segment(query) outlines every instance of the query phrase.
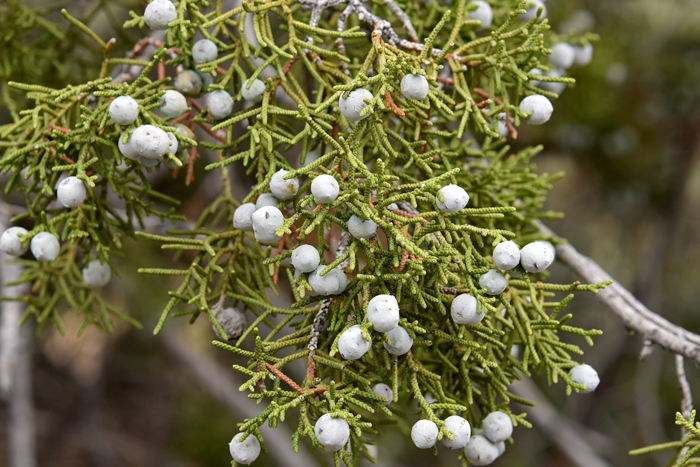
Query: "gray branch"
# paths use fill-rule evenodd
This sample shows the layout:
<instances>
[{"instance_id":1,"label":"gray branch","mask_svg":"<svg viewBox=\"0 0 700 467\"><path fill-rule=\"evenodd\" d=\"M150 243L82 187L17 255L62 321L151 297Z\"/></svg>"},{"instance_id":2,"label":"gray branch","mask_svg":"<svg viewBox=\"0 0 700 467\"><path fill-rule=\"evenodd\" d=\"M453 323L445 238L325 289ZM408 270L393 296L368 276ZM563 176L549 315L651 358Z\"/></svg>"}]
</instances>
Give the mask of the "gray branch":
<instances>
[{"instance_id":1,"label":"gray branch","mask_svg":"<svg viewBox=\"0 0 700 467\"><path fill-rule=\"evenodd\" d=\"M24 303L16 301L1 301L0 306L0 398L8 402L9 410L9 467L36 467L35 430L32 383L32 361L31 332L29 326L20 327L19 323L24 311ZM16 281L20 277L21 269L19 265L8 262L10 258L3 253L0 254L0 295L6 297L17 297L29 293L26 284L8 287L3 284ZM0 233L10 227L7 213L13 210L0 201L2 209L0 213Z\"/></svg>"},{"instance_id":2,"label":"gray branch","mask_svg":"<svg viewBox=\"0 0 700 467\"><path fill-rule=\"evenodd\" d=\"M684 418L688 420L693 409L693 400L690 386L686 377L684 366L684 357L676 353L675 358L676 374L683 396L681 403L681 411ZM690 448L690 446L684 446L677 458L681 459L686 455ZM684 427L681 427L681 438L684 439L691 433Z\"/></svg>"},{"instance_id":3,"label":"gray branch","mask_svg":"<svg viewBox=\"0 0 700 467\"><path fill-rule=\"evenodd\" d=\"M638 300L630 292L617 282L614 282L605 289L599 290L596 296L612 310L623 322L630 329L662 348L683 356L700 364L700 336L672 323L649 309ZM612 278L603 268L594 261L578 252L571 244L563 243L556 246L557 257L569 266L585 281L591 283L596 283L608 280ZM536 223L541 231L549 237L556 235L542 223Z\"/></svg>"}]
</instances>

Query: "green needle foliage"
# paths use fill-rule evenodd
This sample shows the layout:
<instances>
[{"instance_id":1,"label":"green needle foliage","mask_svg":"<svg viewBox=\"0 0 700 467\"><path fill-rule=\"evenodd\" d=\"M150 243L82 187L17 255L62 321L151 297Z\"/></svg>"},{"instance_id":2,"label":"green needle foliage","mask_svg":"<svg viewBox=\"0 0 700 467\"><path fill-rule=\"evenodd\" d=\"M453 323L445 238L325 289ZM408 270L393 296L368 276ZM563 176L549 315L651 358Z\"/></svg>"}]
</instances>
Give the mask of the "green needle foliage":
<instances>
[{"instance_id":1,"label":"green needle foliage","mask_svg":"<svg viewBox=\"0 0 700 467\"><path fill-rule=\"evenodd\" d=\"M700 449L700 443L697 441L700 436L700 423L695 421L696 414L696 410L692 410L687 420L680 412L676 412L676 425L679 425L686 433L685 439L650 446L630 451L629 454L634 456L648 454L655 452L670 450L675 450L676 453L668 464L679 467L700 464L700 457L696 457Z\"/></svg>"},{"instance_id":2,"label":"green needle foliage","mask_svg":"<svg viewBox=\"0 0 700 467\"><path fill-rule=\"evenodd\" d=\"M594 292L608 284L547 283L548 273L529 274L521 267L505 272L509 288L494 297L479 287L479 278L494 267L491 255L496 244L511 239L521 246L543 237L534 223L560 214L541 211L548 189L561 175L538 174L532 160L541 146L514 151L499 133L499 115L504 113L512 138L529 114L518 109L520 101L530 94L558 97L533 85L532 79L573 83L573 79L528 74L534 67L547 72L549 46L561 40L584 45L595 37L561 37L550 31L547 19L520 20L526 1L493 1L494 25L483 32L469 14L476 6L468 1L422 3L418 1L350 2L354 9L333 8L338 2L302 0L246 1L235 10L223 11L222 1L178 0L176 20L171 22L155 53L146 59L111 57L112 41L105 41L66 11L63 15L102 51L102 67L93 80L59 89L10 81L9 86L24 93L33 105L14 114L14 122L0 128L0 172L12 174L4 192L22 194L27 211L11 221L29 226L25 244L40 231L54 232L62 242L60 256L51 263L20 259L25 268L20 281L32 283L32 294L21 298L42 327L48 321L61 328L60 313L67 307L84 316L84 326L95 324L110 332L112 316L132 320L107 304L81 280L80 268L96 257L109 264L127 235L153 241L190 263L185 269L143 268L141 273L182 276L181 284L172 292L154 331L159 332L169 317L206 315L221 336L228 337L217 316L226 301L258 316L232 344L215 341L215 345L243 357L233 368L250 378L239 388L262 405L261 415L239 424L239 430L263 440L258 427L284 422L290 409L300 415L292 440L295 451L303 437L319 448L312 424L325 412L346 420L351 428L350 449L335 452L335 463L357 464L380 426L416 416L436 422L442 436L452 437L442 419L458 412L476 428L490 411L507 412L515 425L530 426L524 415L511 412L510 402L528 403L507 390L514 380L545 373L549 384L563 380L568 391L586 389L568 376L581 347L561 340L562 333L577 335L590 346L599 331L570 326L571 314L562 313L574 290ZM164 236L145 232L144 218L183 219L176 211L179 201L152 190L147 173L165 169L163 162L149 169L120 155L117 142L145 123L173 133L182 147L214 149L219 160L205 167L221 174L224 189L187 230L170 231ZM230 222L240 202L232 197L230 167L255 175L256 184L242 202L252 202L269 190L270 179L280 168L301 182L296 196L279 204L287 219L275 232L282 240L273 247L256 242L254 234L233 229ZM197 68L208 91L227 90L237 103L229 118L214 119L191 98L187 115L174 121L153 112L177 72ZM295 247L304 244L314 245L330 269L342 266L349 279L345 292L334 296L315 295L304 274L296 274L288 259ZM377 294L393 294L400 304L401 324L414 340L410 353L397 357L384 350L385 335L374 331L366 316L368 301ZM65 175L77 176L87 186L87 201L76 208L56 207L54 186ZM360 360L346 361L337 352L340 333L357 323L373 346ZM467 293L477 298L487 317L478 325L458 325L448 311L455 296ZM437 206L440 187L455 183L471 195L467 209L445 215ZM135 123L121 127L108 117L111 98L130 95L140 106ZM357 88L372 90L359 122L349 122L340 112L338 100ZM341 188L338 198L329 204L318 204L309 191L312 180L323 173L333 175ZM379 232L368 240L343 234L337 245L331 245L332 233L345 230L352 214L377 223ZM429 94L423 101L404 98L398 82L408 73L427 77ZM218 59L195 66L190 51L200 35L218 45ZM241 104L243 82L269 76L261 103ZM265 292L278 293L278 280L290 281L294 302L289 309L272 306ZM175 125L180 122L203 128L217 139L195 141ZM387 408L371 388L380 381L392 387L395 403ZM305 380L294 382L286 373L287 366L298 359L307 369ZM141 72L127 79L113 73L121 65L140 66ZM134 11L124 27L146 29L144 18ZM167 162L181 166L180 155L166 154ZM241 348L246 339L254 342L253 351ZM246 31L246 17L252 17L253 31ZM301 166L288 162L298 154Z\"/></svg>"}]
</instances>

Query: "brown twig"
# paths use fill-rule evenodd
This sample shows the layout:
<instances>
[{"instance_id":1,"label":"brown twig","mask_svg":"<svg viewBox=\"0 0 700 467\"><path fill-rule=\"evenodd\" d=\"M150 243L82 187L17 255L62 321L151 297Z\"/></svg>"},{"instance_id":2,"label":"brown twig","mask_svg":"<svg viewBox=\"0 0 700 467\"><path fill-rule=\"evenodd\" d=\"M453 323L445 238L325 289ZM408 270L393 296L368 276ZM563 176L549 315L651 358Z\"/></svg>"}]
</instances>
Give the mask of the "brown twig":
<instances>
[{"instance_id":1,"label":"brown twig","mask_svg":"<svg viewBox=\"0 0 700 467\"><path fill-rule=\"evenodd\" d=\"M400 109L395 103L392 98L389 90L386 90L385 93L386 102L386 106L392 109L394 113L400 116L405 116L405 112Z\"/></svg>"},{"instance_id":2,"label":"brown twig","mask_svg":"<svg viewBox=\"0 0 700 467\"><path fill-rule=\"evenodd\" d=\"M266 368L277 376L291 387L296 391L301 394L312 392L317 393L322 392L327 389L323 387L319 387L307 389L303 389L296 383L290 378L281 371L266 361L265 364Z\"/></svg>"},{"instance_id":3,"label":"brown twig","mask_svg":"<svg viewBox=\"0 0 700 467\"><path fill-rule=\"evenodd\" d=\"M190 150L190 158L187 163L187 169L185 181L186 186L189 186L194 179L194 163L198 156L197 148L193 146Z\"/></svg>"}]
</instances>

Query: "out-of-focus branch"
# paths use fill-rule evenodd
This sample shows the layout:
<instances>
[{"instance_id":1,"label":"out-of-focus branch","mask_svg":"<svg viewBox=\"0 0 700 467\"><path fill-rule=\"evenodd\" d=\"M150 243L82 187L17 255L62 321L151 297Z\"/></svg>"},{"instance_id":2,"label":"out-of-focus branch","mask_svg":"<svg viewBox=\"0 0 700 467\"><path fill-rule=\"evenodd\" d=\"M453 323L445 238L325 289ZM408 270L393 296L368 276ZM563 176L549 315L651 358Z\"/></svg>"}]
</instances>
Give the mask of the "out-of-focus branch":
<instances>
[{"instance_id":1,"label":"out-of-focus branch","mask_svg":"<svg viewBox=\"0 0 700 467\"><path fill-rule=\"evenodd\" d=\"M510 387L514 393L535 403L535 407L529 407L525 410L531 415L539 428L545 431L554 444L567 456L572 463L578 467L613 467L608 463L596 453L601 450L592 446L592 441L586 438L596 438L596 444L610 444L609 440L602 435L579 426L575 422L560 414L557 410L547 399L530 379L524 378L519 381L515 381Z\"/></svg>"},{"instance_id":2,"label":"out-of-focus branch","mask_svg":"<svg viewBox=\"0 0 700 467\"><path fill-rule=\"evenodd\" d=\"M33 467L37 466L35 444L35 426L33 402L31 337L29 327L25 326L20 329L19 322L24 310L22 302L10 301L2 301L0 306L0 397L7 401L9 408L9 467ZM21 272L21 266L7 262L10 257L0 252L0 284L17 281ZM8 287L2 285L0 289L0 296L13 297L28 293L23 285ZM11 208L0 201L0 233L10 227L8 213L12 212Z\"/></svg>"},{"instance_id":3,"label":"out-of-focus branch","mask_svg":"<svg viewBox=\"0 0 700 467\"><path fill-rule=\"evenodd\" d=\"M231 369L224 367L206 355L197 353L183 344L177 336L172 333L164 332L159 335L168 352L194 377L203 389L226 406L237 415L246 419L252 419L259 415L259 411L254 403L245 397L238 390L239 383L233 378ZM289 467L315 467L319 463L304 449L300 449L298 453L292 453L291 448L291 433L285 424L280 424L274 429L268 430L264 435L268 452L275 460L274 464Z\"/></svg>"},{"instance_id":4,"label":"out-of-focus branch","mask_svg":"<svg viewBox=\"0 0 700 467\"><path fill-rule=\"evenodd\" d=\"M630 292L617 282L614 282L606 288L598 291L596 296L610 308L624 323L629 328L660 347L681 355L700 364L700 336L672 323L650 310L638 300ZM591 283L596 283L608 280L612 278L603 268L594 261L578 252L575 247L567 243L563 243L556 246L557 257L569 266L584 280ZM541 223L537 223L540 229L545 235L554 236L554 232Z\"/></svg>"},{"instance_id":5,"label":"out-of-focus branch","mask_svg":"<svg viewBox=\"0 0 700 467\"><path fill-rule=\"evenodd\" d=\"M675 358L676 374L683 396L681 403L681 411L684 418L689 420L693 407L693 402L691 389L686 377L684 366L684 357L676 353ZM686 455L690 448L690 446L685 446L681 451L677 459L681 459ZM685 427L681 427L681 438L684 439L689 435L689 431Z\"/></svg>"}]
</instances>

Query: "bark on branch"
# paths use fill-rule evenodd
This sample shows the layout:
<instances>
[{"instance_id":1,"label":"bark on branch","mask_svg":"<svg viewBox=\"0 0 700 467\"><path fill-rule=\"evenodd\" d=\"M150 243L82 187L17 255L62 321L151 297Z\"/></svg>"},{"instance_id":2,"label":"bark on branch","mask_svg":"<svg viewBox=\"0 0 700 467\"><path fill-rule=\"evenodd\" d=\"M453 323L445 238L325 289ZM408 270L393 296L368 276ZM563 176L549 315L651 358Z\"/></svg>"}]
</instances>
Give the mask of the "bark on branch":
<instances>
[{"instance_id":1,"label":"bark on branch","mask_svg":"<svg viewBox=\"0 0 700 467\"><path fill-rule=\"evenodd\" d=\"M598 291L596 296L612 310L623 322L630 329L662 348L683 356L700 364L700 336L672 323L649 309L638 300L618 282L613 282L609 287ZM575 247L567 243L556 245L557 257L569 266L586 282L596 283L608 280L613 278L599 264L577 251ZM554 232L538 221L537 225L543 233L551 237L555 236Z\"/></svg>"}]
</instances>

